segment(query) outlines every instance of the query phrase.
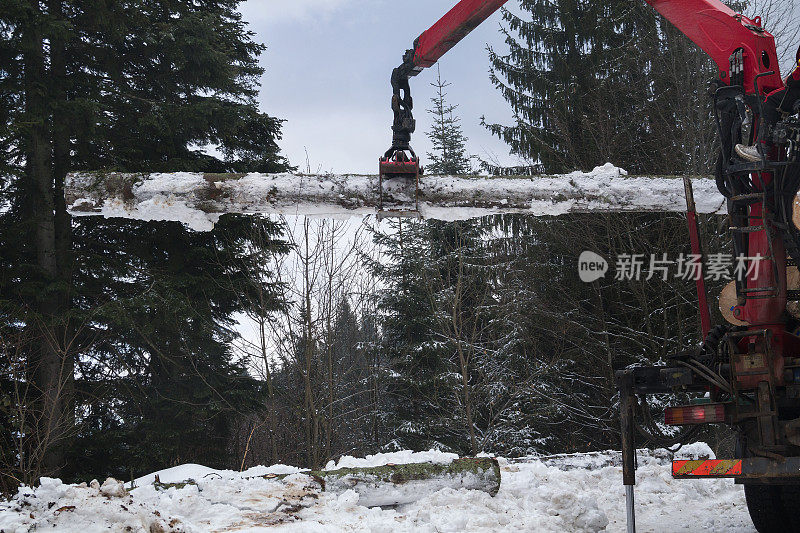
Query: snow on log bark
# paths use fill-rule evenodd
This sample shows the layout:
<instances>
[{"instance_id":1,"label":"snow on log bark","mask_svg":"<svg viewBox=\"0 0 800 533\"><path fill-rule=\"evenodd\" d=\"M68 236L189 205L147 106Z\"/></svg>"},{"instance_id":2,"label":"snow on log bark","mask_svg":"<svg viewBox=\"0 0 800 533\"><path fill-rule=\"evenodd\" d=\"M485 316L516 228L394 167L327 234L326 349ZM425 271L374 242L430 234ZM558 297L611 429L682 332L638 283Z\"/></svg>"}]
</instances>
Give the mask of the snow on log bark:
<instances>
[{"instance_id":1,"label":"snow on log bark","mask_svg":"<svg viewBox=\"0 0 800 533\"><path fill-rule=\"evenodd\" d=\"M493 458L462 458L446 464L417 463L401 465L390 465L362 468L346 468L330 471L314 472L310 474L324 479L325 491L340 494L353 489L359 496L358 504L369 507L394 505L411 503L445 488L479 490L494 496L499 492L501 477L500 468L497 460Z\"/></svg>"},{"instance_id":2,"label":"snow on log bark","mask_svg":"<svg viewBox=\"0 0 800 533\"><path fill-rule=\"evenodd\" d=\"M145 220L170 220L183 222L198 230L209 230L223 213L307 215L322 217L344 217L376 213L379 205L378 177L361 175L249 174L129 174L93 172L70 174L66 187L67 202L73 215L97 215ZM446 220L461 220L497 213L526 213L537 216L556 215L574 212L669 211L685 211L683 181L672 177L628 176L624 170L606 164L591 171L549 176L509 177L423 176L420 181L419 211L423 218ZM698 211L704 213L722 213L725 202L712 179L698 178L693 180ZM402 179L385 181L385 203L413 207L415 188L411 182Z\"/></svg>"},{"instance_id":3,"label":"snow on log bark","mask_svg":"<svg viewBox=\"0 0 800 533\"><path fill-rule=\"evenodd\" d=\"M309 471L298 474L270 474L258 477L269 480L286 481L290 484L281 498L286 501L296 499L298 505L322 491L339 495L351 490L358 495L358 504L366 507L387 506L411 503L445 488L483 491L494 497L499 492L501 481L501 472L497 458L460 458L446 464L426 463L396 464L357 468L343 468L335 470ZM157 490L179 489L198 483L194 480L172 483L162 483L157 476L153 484Z\"/></svg>"}]
</instances>

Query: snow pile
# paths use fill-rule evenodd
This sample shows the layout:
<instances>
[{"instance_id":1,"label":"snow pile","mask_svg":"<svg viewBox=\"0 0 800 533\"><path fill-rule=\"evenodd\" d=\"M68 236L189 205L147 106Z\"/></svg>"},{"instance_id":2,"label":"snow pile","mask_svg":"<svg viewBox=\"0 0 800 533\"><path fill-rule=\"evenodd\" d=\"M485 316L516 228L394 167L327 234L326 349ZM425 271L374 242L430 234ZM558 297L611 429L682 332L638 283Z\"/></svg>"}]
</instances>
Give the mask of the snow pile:
<instances>
[{"instance_id":1,"label":"snow pile","mask_svg":"<svg viewBox=\"0 0 800 533\"><path fill-rule=\"evenodd\" d=\"M378 176L352 175L257 174L225 175L189 173L155 174L76 173L69 176L66 187L67 202L73 215L98 215L145 220L163 220L180 221L197 230L208 231L223 213L278 214L341 218L374 214L379 204ZM423 176L419 184L419 211L424 218L454 221L501 213L525 213L538 216L559 215L572 212L617 211L685 211L684 180L677 178L653 177L632 177L624 170L607 163L590 171L550 176L504 177ZM384 208L414 209L416 195L415 185L408 180L392 179L384 182ZM724 211L724 201L712 179L693 179L698 212L719 213Z\"/></svg>"},{"instance_id":2,"label":"snow pile","mask_svg":"<svg viewBox=\"0 0 800 533\"><path fill-rule=\"evenodd\" d=\"M407 450L401 451L369 455L364 458L356 458L349 456L343 456L337 461L331 461L327 463L325 470L336 470L344 468L360 468L382 466L392 464L396 465L418 463L448 464L460 457L457 454L444 452L437 450L432 450L424 452L414 452Z\"/></svg>"},{"instance_id":3,"label":"snow pile","mask_svg":"<svg viewBox=\"0 0 800 533\"><path fill-rule=\"evenodd\" d=\"M622 463L622 456L620 451L604 451L603 452L560 454L545 456L530 456L510 460L514 463L528 463L539 461L548 466L562 470L585 469L595 470L610 466L621 467ZM641 449L637 451L639 461L651 461L661 465L670 465L672 460L681 460L716 459L715 454L708 444L701 442L684 445L675 454L665 449Z\"/></svg>"},{"instance_id":4,"label":"snow pile","mask_svg":"<svg viewBox=\"0 0 800 533\"><path fill-rule=\"evenodd\" d=\"M0 504L0 531L17 533L45 529L52 531L78 531L82 533L130 531L156 533L200 532L214 530L227 530L240 526L247 528L273 525L296 520L295 513L306 506L315 505L321 492L319 484L307 475L294 474L282 480L214 478L164 490L150 485L126 492L121 482L111 479L100 485L96 480L90 484L66 485L57 480L42 477L41 486L34 490L27 488L20 490L17 496L8 503Z\"/></svg>"},{"instance_id":5,"label":"snow pile","mask_svg":"<svg viewBox=\"0 0 800 533\"><path fill-rule=\"evenodd\" d=\"M675 457L676 460L698 460L717 459L715 454L708 444L701 442L697 442L683 446L676 452Z\"/></svg>"},{"instance_id":6,"label":"snow pile","mask_svg":"<svg viewBox=\"0 0 800 533\"><path fill-rule=\"evenodd\" d=\"M197 483L171 487L143 485L129 492L113 479L101 484L64 485L60 481L44 478L37 489L23 488L10 502L0 503L0 531L19 533L36 530L96 532L105 531L181 532L240 531L333 532L341 531L456 532L592 532L625 530L624 491L614 452L532 459L514 463L501 459L503 480L499 494L494 498L481 491L443 489L416 502L389 509L364 507L355 491L333 494L322 491L318 481L298 472L281 479L247 478L262 472L297 472L294 468L281 465L242 472L216 471L192 464L158 472L161 482L174 482L182 476L191 476ZM708 531L713 532L752 532L741 488L729 480L672 480L667 452L640 453L637 490L637 519L640 532ZM347 457L329 466L362 466L428 459L444 462L451 460L448 454L399 452L358 459ZM694 445L687 450L690 455L711 452L706 445ZM155 474L140 479L155 479ZM549 463L561 461L561 467Z\"/></svg>"},{"instance_id":7,"label":"snow pile","mask_svg":"<svg viewBox=\"0 0 800 533\"><path fill-rule=\"evenodd\" d=\"M195 464L184 464L149 474L133 480L133 487L140 487L152 484L157 478L159 482L166 484L179 483L191 480L195 481L209 478L228 479L247 479L272 475L284 475L300 473L302 469L288 465L257 466L241 472L226 470L218 470ZM132 488L129 483L127 488Z\"/></svg>"}]
</instances>

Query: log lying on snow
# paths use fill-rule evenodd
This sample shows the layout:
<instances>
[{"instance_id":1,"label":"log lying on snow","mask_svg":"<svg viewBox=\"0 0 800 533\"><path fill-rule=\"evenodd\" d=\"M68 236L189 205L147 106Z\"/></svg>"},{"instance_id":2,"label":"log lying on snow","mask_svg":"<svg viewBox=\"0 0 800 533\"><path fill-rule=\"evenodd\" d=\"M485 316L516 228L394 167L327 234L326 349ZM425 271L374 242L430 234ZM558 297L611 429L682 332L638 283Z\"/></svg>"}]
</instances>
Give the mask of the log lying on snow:
<instances>
[{"instance_id":1,"label":"log lying on snow","mask_svg":"<svg viewBox=\"0 0 800 533\"><path fill-rule=\"evenodd\" d=\"M351 489L359 495L358 504L366 507L387 506L411 503L445 488L476 490L482 491L494 496L498 493L501 481L501 474L498 461L493 458L461 458L445 464L419 463L358 468L345 468L336 470L303 472L309 478L303 485L303 491L290 491L297 498L306 499L309 495L323 491L339 495ZM157 489L182 488L190 484L197 484L193 479L178 483L161 483L157 478L154 484ZM288 478L296 479L297 474L291 475L266 475L261 478L280 480Z\"/></svg>"},{"instance_id":2,"label":"log lying on snow","mask_svg":"<svg viewBox=\"0 0 800 533\"><path fill-rule=\"evenodd\" d=\"M209 230L223 213L307 215L325 217L344 217L376 213L379 203L378 176L352 175L255 174L129 174L96 172L70 174L66 186L67 204L74 215L98 215L146 220L174 220L183 222L198 230ZM556 215L574 212L667 211L684 211L685 205L682 179L667 177L632 177L610 164L592 171L550 176L504 177L425 176L420 179L419 210L423 218L446 220L462 220L496 213L526 213L534 215ZM724 211L724 202L712 179L693 179L698 212L715 213ZM415 186L407 180L391 180L385 183L385 202L411 206L414 202Z\"/></svg>"},{"instance_id":3,"label":"log lying on snow","mask_svg":"<svg viewBox=\"0 0 800 533\"><path fill-rule=\"evenodd\" d=\"M351 489L359 494L359 504L368 507L393 505L411 503L445 488L479 490L494 496L499 492L501 479L500 468L496 458L464 458L455 460L449 464L438 464L422 463L399 465L390 465L367 468L346 468L330 471L315 472L311 474L324 480L325 491L339 494Z\"/></svg>"}]
</instances>

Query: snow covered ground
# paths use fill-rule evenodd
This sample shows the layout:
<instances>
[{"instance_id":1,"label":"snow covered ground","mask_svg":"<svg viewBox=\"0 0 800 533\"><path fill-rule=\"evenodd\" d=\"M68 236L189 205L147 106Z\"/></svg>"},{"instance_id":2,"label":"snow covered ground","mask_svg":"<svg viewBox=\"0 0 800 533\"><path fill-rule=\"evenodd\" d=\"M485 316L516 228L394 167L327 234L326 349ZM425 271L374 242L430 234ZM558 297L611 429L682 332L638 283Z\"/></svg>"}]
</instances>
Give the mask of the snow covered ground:
<instances>
[{"instance_id":1,"label":"snow covered ground","mask_svg":"<svg viewBox=\"0 0 800 533\"><path fill-rule=\"evenodd\" d=\"M114 480L69 486L48 478L36 489L23 488L14 499L0 504L0 532L13 533L33 531L124 532L223 532L240 531L315 532L503 532L619 532L625 529L624 497L618 453L604 453L502 460L502 486L496 498L478 491L444 489L413 503L390 509L370 508L359 505L358 495L350 490L339 495L320 492L318 484L295 468L282 465L254 468L244 472L219 471L196 465L183 465L138 479L133 490ZM755 532L748 517L742 489L729 480L679 481L671 479L667 452L640 453L637 490L637 515L639 532ZM432 461L445 464L456 456L433 451L421 453L402 452L372 456L362 459L344 458L327 469ZM698 443L679 453L682 458L710 455L708 447ZM152 484L157 474L163 484L195 479L197 483L182 487L158 488ZM291 474L281 480L258 477L270 474Z\"/></svg>"}]
</instances>

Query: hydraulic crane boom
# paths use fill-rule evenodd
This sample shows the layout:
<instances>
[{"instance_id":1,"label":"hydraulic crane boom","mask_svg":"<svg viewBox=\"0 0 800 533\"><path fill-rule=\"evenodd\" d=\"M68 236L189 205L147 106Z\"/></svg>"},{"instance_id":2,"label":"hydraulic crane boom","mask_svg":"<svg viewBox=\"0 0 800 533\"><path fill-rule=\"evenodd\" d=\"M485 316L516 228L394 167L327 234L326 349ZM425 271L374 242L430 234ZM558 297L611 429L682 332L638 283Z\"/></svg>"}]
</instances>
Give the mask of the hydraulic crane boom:
<instances>
[{"instance_id":1,"label":"hydraulic crane boom","mask_svg":"<svg viewBox=\"0 0 800 533\"><path fill-rule=\"evenodd\" d=\"M388 177L405 176L417 178L420 173L419 161L410 146L411 135L415 130L415 121L413 117L413 100L410 93L409 79L434 64L446 53L507 2L507 0L461 0L458 4L415 40L413 49L407 50L403 58L403 63L392 72L391 83L393 89L392 106L394 114L392 146L381 159L380 174Z\"/></svg>"},{"instance_id":2,"label":"hydraulic crane boom","mask_svg":"<svg viewBox=\"0 0 800 533\"><path fill-rule=\"evenodd\" d=\"M414 63L417 67L426 68L432 66L447 52L501 7L505 4L507 0L463 0L416 40L415 47Z\"/></svg>"},{"instance_id":3,"label":"hydraulic crane boom","mask_svg":"<svg viewBox=\"0 0 800 533\"><path fill-rule=\"evenodd\" d=\"M760 18L750 19L736 13L718 0L645 0L714 59L719 68L720 80L726 85L742 85L748 93L758 80L762 92L769 92L781 87L774 37L763 29ZM413 99L410 93L409 79L434 64L473 30L505 4L508 0L462 0L416 40L413 48L406 51L402 64L393 71L391 81L393 90L392 107L394 113L392 146L381 159L381 175L389 177L402 176L419 177L419 161L409 144L416 125L413 115Z\"/></svg>"}]
</instances>

